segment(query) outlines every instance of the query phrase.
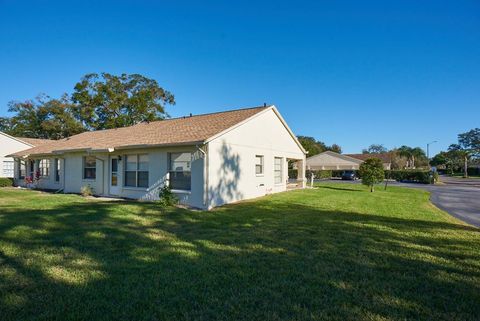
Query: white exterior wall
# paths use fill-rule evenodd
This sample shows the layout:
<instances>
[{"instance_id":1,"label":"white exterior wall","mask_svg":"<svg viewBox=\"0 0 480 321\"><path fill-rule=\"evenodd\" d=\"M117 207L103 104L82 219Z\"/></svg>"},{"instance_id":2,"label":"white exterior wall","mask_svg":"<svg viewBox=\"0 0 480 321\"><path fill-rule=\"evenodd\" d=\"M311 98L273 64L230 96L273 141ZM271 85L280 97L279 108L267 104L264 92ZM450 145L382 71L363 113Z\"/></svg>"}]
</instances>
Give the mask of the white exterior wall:
<instances>
[{"instance_id":1,"label":"white exterior wall","mask_svg":"<svg viewBox=\"0 0 480 321\"><path fill-rule=\"evenodd\" d=\"M236 201L258 197L286 190L288 177L288 166L287 159L302 160L305 165L305 155L273 110L271 109L266 111L208 143L208 190L209 208ZM274 157L283 157L282 183L274 184ZM264 155L264 175L255 175L255 155Z\"/></svg>"},{"instance_id":2,"label":"white exterior wall","mask_svg":"<svg viewBox=\"0 0 480 321\"><path fill-rule=\"evenodd\" d=\"M97 158L96 167L96 180L83 179L83 157L88 154L82 153L72 153L64 155L65 161L65 193L79 193L82 186L89 185L93 188L95 194L100 195L113 196L144 200L157 200L159 188L163 187L167 180L169 161L168 154L176 152L190 152L194 153L197 149L193 146L186 146L184 147L158 148L119 150L111 153L90 154ZM128 187L124 186L124 173L125 155L135 155L137 154L147 154L149 158L149 188L142 188ZM191 167L192 173L191 191L174 191L181 203L198 208L204 208L203 169L203 158L193 159ZM121 161L118 162L118 181L119 193L113 194L110 190L110 174L111 158L121 156Z\"/></svg>"},{"instance_id":3,"label":"white exterior wall","mask_svg":"<svg viewBox=\"0 0 480 321\"><path fill-rule=\"evenodd\" d=\"M32 146L14 138L1 132L0 133L0 177L12 177L12 176L4 174L4 162L12 162L15 160L10 157L5 157L5 156L27 149L31 148Z\"/></svg>"}]
</instances>

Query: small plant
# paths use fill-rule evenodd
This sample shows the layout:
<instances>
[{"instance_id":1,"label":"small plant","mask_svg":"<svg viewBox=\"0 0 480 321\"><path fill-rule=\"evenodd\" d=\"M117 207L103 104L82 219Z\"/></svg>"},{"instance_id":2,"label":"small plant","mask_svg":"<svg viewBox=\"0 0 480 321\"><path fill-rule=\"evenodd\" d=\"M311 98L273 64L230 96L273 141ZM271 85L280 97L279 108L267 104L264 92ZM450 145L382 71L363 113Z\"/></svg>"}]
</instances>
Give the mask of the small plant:
<instances>
[{"instance_id":1,"label":"small plant","mask_svg":"<svg viewBox=\"0 0 480 321\"><path fill-rule=\"evenodd\" d=\"M93 194L93 190L91 186L89 185L85 185L81 187L80 191L81 195L85 197L92 196Z\"/></svg>"},{"instance_id":2,"label":"small plant","mask_svg":"<svg viewBox=\"0 0 480 321\"><path fill-rule=\"evenodd\" d=\"M374 193L374 184L381 183L384 179L385 175L382 162L379 158L369 158L362 163L359 168L359 172L362 178L362 184L370 187L370 191Z\"/></svg>"},{"instance_id":3,"label":"small plant","mask_svg":"<svg viewBox=\"0 0 480 321\"><path fill-rule=\"evenodd\" d=\"M1 178L0 176L0 187L9 187L13 186L13 182L12 179L8 178Z\"/></svg>"},{"instance_id":4,"label":"small plant","mask_svg":"<svg viewBox=\"0 0 480 321\"><path fill-rule=\"evenodd\" d=\"M159 199L158 203L163 207L173 206L174 205L178 204L178 199L175 195L171 190L169 186L165 186L160 189L159 194Z\"/></svg>"}]
</instances>

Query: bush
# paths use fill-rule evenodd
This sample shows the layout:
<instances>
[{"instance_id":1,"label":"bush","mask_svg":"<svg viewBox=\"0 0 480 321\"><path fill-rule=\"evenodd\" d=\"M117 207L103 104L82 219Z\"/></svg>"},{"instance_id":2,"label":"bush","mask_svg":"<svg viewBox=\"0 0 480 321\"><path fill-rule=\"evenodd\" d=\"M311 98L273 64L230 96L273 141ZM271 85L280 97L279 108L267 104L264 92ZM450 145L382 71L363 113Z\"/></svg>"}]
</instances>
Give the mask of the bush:
<instances>
[{"instance_id":1,"label":"bush","mask_svg":"<svg viewBox=\"0 0 480 321\"><path fill-rule=\"evenodd\" d=\"M158 203L163 207L173 206L174 205L178 204L178 199L175 195L171 190L169 186L165 186L159 190L159 199Z\"/></svg>"},{"instance_id":2,"label":"bush","mask_svg":"<svg viewBox=\"0 0 480 321\"><path fill-rule=\"evenodd\" d=\"M296 169L288 169L288 177L291 179L297 179L298 177L298 170Z\"/></svg>"},{"instance_id":3,"label":"bush","mask_svg":"<svg viewBox=\"0 0 480 321\"><path fill-rule=\"evenodd\" d=\"M0 187L9 187L13 186L13 180L10 178L0 178Z\"/></svg>"},{"instance_id":4,"label":"bush","mask_svg":"<svg viewBox=\"0 0 480 321\"><path fill-rule=\"evenodd\" d=\"M418 183L429 184L433 183L434 178L434 174L432 172L424 170L393 170L385 172L387 178L402 182L414 182ZM437 178L438 180L438 173Z\"/></svg>"},{"instance_id":5,"label":"bush","mask_svg":"<svg viewBox=\"0 0 480 321\"><path fill-rule=\"evenodd\" d=\"M315 176L315 179L327 179L332 177L332 171L330 170L318 170L314 171L310 170L307 170L306 173L306 178L309 179L311 178L312 172Z\"/></svg>"},{"instance_id":6,"label":"bush","mask_svg":"<svg viewBox=\"0 0 480 321\"><path fill-rule=\"evenodd\" d=\"M92 196L93 194L93 190L91 186L89 185L84 185L83 187L82 185L80 192L82 196L86 197L88 196Z\"/></svg>"}]
</instances>

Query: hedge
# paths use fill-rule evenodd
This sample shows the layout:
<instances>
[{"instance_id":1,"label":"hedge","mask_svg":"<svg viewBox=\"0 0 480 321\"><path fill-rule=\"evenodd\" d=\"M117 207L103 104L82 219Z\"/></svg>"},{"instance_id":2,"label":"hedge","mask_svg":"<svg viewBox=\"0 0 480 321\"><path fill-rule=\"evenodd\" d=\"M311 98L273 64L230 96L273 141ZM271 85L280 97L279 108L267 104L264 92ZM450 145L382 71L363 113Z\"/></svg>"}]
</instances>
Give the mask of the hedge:
<instances>
[{"instance_id":1,"label":"hedge","mask_svg":"<svg viewBox=\"0 0 480 321\"><path fill-rule=\"evenodd\" d=\"M9 187L13 186L13 180L10 178L0 178L0 187Z\"/></svg>"},{"instance_id":2,"label":"hedge","mask_svg":"<svg viewBox=\"0 0 480 321\"><path fill-rule=\"evenodd\" d=\"M430 171L420 170L392 170L388 171L385 171L385 177L388 179L393 179L397 181L404 182L414 182L418 183L429 184L433 183L434 175Z\"/></svg>"}]
</instances>

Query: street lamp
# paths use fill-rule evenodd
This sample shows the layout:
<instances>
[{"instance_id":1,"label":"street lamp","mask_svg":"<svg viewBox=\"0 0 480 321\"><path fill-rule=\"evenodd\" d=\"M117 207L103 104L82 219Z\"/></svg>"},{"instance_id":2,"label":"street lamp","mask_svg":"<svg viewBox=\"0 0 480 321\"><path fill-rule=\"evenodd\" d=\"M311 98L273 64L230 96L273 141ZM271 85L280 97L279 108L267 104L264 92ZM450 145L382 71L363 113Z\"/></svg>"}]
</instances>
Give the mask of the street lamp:
<instances>
[{"instance_id":1,"label":"street lamp","mask_svg":"<svg viewBox=\"0 0 480 321\"><path fill-rule=\"evenodd\" d=\"M430 160L429 153L429 146L434 143L437 143L437 141L433 141L429 143L427 143L427 159Z\"/></svg>"}]
</instances>

